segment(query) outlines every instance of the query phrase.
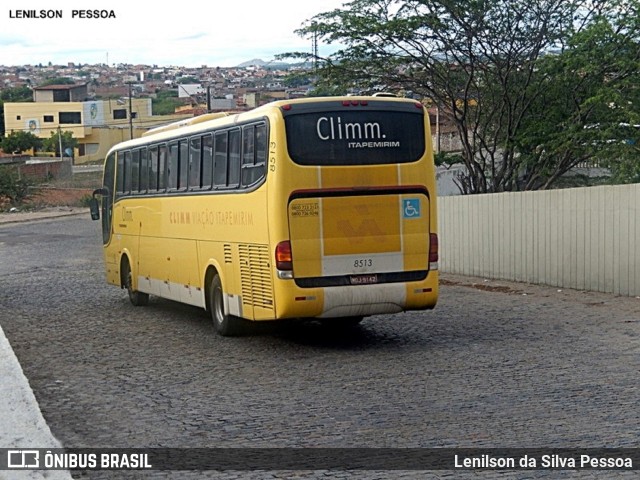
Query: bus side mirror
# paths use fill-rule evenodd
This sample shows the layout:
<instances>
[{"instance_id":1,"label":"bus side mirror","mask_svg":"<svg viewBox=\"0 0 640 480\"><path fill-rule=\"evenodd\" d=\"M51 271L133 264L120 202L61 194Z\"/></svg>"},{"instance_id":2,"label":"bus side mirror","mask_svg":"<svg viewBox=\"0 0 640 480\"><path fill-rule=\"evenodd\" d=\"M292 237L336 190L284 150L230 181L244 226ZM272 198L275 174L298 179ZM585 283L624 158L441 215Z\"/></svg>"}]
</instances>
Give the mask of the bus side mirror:
<instances>
[{"instance_id":1,"label":"bus side mirror","mask_svg":"<svg viewBox=\"0 0 640 480\"><path fill-rule=\"evenodd\" d=\"M89 205L90 209L91 219L95 221L100 219L100 209L98 200L94 197L90 199Z\"/></svg>"},{"instance_id":2,"label":"bus side mirror","mask_svg":"<svg viewBox=\"0 0 640 480\"><path fill-rule=\"evenodd\" d=\"M107 196L109 191L105 188L95 189L91 199L89 203L90 208L91 220L100 220L100 208L98 200L95 195Z\"/></svg>"}]
</instances>

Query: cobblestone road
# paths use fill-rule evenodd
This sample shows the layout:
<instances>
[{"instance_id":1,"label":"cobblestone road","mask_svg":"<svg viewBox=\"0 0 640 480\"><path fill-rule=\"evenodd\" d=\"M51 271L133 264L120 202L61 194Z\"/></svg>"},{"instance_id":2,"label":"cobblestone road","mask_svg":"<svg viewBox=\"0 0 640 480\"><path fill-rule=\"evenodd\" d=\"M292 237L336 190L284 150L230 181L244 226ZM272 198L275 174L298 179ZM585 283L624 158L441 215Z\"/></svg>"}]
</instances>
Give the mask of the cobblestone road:
<instances>
[{"instance_id":1,"label":"cobblestone road","mask_svg":"<svg viewBox=\"0 0 640 480\"><path fill-rule=\"evenodd\" d=\"M435 311L375 317L364 322L360 329L338 337L315 325L284 329L264 328L254 336L227 339L214 334L208 316L198 309L155 298L144 308L131 307L126 294L104 282L99 226L83 217L0 226L0 322L22 366L54 435L67 447L640 447L640 299L451 276L444 276L440 303ZM637 478L637 472L588 471L467 472L156 472L152 473L72 472L78 478L493 478Z\"/></svg>"}]
</instances>

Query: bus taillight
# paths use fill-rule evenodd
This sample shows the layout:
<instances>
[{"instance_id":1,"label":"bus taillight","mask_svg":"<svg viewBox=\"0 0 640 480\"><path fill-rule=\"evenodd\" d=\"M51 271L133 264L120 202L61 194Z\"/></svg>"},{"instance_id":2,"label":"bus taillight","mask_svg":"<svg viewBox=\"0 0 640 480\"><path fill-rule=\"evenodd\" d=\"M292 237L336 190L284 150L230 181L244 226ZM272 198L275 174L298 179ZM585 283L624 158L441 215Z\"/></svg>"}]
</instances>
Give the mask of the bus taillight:
<instances>
[{"instance_id":1,"label":"bus taillight","mask_svg":"<svg viewBox=\"0 0 640 480\"><path fill-rule=\"evenodd\" d=\"M437 270L438 268L439 255L438 250L439 250L438 245L438 235L432 232L429 237L430 238L429 251L429 266L430 270Z\"/></svg>"},{"instance_id":2,"label":"bus taillight","mask_svg":"<svg viewBox=\"0 0 640 480\"><path fill-rule=\"evenodd\" d=\"M368 106L368 101L366 100L345 100L341 102L342 106L348 107L351 106Z\"/></svg>"},{"instance_id":3,"label":"bus taillight","mask_svg":"<svg viewBox=\"0 0 640 480\"><path fill-rule=\"evenodd\" d=\"M292 263L292 259L291 244L289 240L279 242L277 245L275 251L276 268L280 272L291 272L293 268ZM280 276L281 279L285 277Z\"/></svg>"}]
</instances>

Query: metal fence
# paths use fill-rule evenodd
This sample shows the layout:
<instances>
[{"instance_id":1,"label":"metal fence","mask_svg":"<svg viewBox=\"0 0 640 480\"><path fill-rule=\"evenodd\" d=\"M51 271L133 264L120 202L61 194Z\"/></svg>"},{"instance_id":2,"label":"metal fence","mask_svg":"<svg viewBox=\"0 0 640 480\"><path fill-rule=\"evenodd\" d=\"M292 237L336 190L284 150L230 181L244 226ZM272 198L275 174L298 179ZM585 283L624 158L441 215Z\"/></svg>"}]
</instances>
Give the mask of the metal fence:
<instances>
[{"instance_id":1,"label":"metal fence","mask_svg":"<svg viewBox=\"0 0 640 480\"><path fill-rule=\"evenodd\" d=\"M619 295L640 296L640 184L615 186L604 186L533 192L527 192L441 197L438 204L441 254L440 268L444 272L549 285L568 288L614 293Z\"/></svg>"}]
</instances>

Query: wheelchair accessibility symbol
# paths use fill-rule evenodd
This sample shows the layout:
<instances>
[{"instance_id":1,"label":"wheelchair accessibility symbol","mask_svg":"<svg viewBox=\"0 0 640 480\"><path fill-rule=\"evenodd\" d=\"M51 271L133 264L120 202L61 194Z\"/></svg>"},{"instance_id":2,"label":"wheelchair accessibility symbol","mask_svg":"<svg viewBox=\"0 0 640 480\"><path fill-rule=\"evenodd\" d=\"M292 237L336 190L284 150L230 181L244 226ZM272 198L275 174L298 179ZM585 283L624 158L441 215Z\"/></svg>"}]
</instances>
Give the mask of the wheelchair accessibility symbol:
<instances>
[{"instance_id":1,"label":"wheelchair accessibility symbol","mask_svg":"<svg viewBox=\"0 0 640 480\"><path fill-rule=\"evenodd\" d=\"M412 199L407 199L403 200L403 218L407 219L416 218L421 218L420 202L420 198L414 198Z\"/></svg>"}]
</instances>

